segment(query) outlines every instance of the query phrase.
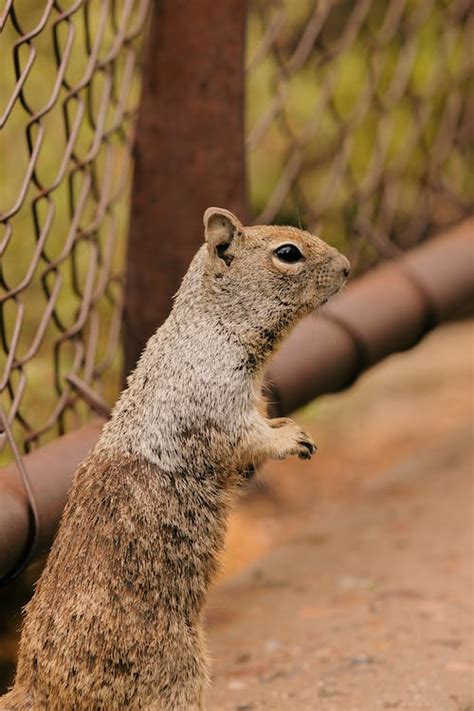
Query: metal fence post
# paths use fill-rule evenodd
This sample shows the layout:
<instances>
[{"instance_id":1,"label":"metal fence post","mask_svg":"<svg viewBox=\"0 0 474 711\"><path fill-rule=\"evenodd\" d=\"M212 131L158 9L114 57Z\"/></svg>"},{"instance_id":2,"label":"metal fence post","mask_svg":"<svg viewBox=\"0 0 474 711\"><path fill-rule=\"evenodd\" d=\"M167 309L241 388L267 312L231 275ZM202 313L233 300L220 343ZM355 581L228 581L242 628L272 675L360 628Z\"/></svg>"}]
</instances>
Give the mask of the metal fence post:
<instances>
[{"instance_id":1,"label":"metal fence post","mask_svg":"<svg viewBox=\"0 0 474 711\"><path fill-rule=\"evenodd\" d=\"M173 296L192 256L202 240L202 213L208 205L225 206L242 216L245 212L244 93L244 54L246 2L242 0L227 0L221 3L210 0L164 0L154 3L144 71L142 100L136 131L136 152L126 275L125 316L125 373L133 368L147 339L168 314Z\"/></svg>"}]
</instances>

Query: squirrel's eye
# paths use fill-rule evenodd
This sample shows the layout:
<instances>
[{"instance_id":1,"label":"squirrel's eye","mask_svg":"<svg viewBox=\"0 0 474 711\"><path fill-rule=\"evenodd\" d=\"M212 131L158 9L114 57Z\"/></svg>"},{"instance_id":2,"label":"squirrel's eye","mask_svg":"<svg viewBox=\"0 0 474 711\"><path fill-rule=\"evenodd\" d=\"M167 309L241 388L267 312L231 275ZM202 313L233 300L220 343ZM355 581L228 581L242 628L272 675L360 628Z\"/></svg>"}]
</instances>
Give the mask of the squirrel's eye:
<instances>
[{"instance_id":1,"label":"squirrel's eye","mask_svg":"<svg viewBox=\"0 0 474 711\"><path fill-rule=\"evenodd\" d=\"M289 263L294 263L304 258L300 251L295 245L291 244L286 244L277 248L274 253L280 260Z\"/></svg>"}]
</instances>

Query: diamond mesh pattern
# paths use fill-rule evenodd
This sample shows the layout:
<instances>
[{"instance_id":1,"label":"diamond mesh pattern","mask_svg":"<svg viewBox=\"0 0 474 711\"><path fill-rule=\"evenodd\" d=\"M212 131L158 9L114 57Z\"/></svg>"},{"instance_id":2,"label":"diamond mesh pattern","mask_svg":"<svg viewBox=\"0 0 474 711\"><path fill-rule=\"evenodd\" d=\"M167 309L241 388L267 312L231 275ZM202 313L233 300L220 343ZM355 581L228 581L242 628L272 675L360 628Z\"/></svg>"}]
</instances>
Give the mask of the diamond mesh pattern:
<instances>
[{"instance_id":1,"label":"diamond mesh pattern","mask_svg":"<svg viewBox=\"0 0 474 711\"><path fill-rule=\"evenodd\" d=\"M248 66L249 101L247 114L249 169L254 217L259 221L301 222L347 252L358 270L367 268L381 257L391 256L463 217L469 210L469 149L472 145L473 103L469 89L474 55L472 51L474 16L471 3L464 0L445 1L371 0L316 2L309 0L254 0L249 26L250 55Z\"/></svg>"},{"instance_id":2,"label":"diamond mesh pattern","mask_svg":"<svg viewBox=\"0 0 474 711\"><path fill-rule=\"evenodd\" d=\"M28 451L37 443L78 424L88 407L103 408L102 398L115 389L119 375L118 342L121 311L121 267L125 237L134 117L139 97L139 54L149 0L113 2L42 2L18 0L6 4L1 20L2 65L0 119L0 147L4 169L0 184L0 258L0 339L4 358L0 372L0 393L4 434L19 457L15 441Z\"/></svg>"}]
</instances>

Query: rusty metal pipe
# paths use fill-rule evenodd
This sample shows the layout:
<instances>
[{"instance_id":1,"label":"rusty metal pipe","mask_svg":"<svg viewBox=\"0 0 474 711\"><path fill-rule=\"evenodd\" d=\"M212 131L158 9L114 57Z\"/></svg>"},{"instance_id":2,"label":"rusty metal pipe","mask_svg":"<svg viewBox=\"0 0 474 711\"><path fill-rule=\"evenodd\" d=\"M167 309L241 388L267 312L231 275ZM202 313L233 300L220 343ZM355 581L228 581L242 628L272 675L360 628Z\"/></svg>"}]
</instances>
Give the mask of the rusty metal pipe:
<instances>
[{"instance_id":1,"label":"rusty metal pipe","mask_svg":"<svg viewBox=\"0 0 474 711\"><path fill-rule=\"evenodd\" d=\"M29 478L39 517L38 541L33 555L37 556L47 550L51 544L63 509L75 470L98 439L104 420L97 419L87 425L60 438L25 456L23 460ZM29 512L27 496L20 482L20 477L16 467L13 463L0 471L0 578L10 577L12 572L20 568L23 560L28 555L29 525Z\"/></svg>"},{"instance_id":2,"label":"rusty metal pipe","mask_svg":"<svg viewBox=\"0 0 474 711\"><path fill-rule=\"evenodd\" d=\"M363 370L391 353L411 347L431 328L474 302L474 220L470 220L416 249L399 259L382 266L350 284L344 293L316 316L309 316L293 332L271 364L268 380L273 413L285 414L304 404L318 395L342 389L351 383ZM37 553L48 548L54 535L75 469L97 440L103 420L96 421L49 444L24 458L25 465L30 477L40 519L40 532ZM0 577L17 568L23 556L28 539L28 504L14 465L0 471Z\"/></svg>"}]
</instances>

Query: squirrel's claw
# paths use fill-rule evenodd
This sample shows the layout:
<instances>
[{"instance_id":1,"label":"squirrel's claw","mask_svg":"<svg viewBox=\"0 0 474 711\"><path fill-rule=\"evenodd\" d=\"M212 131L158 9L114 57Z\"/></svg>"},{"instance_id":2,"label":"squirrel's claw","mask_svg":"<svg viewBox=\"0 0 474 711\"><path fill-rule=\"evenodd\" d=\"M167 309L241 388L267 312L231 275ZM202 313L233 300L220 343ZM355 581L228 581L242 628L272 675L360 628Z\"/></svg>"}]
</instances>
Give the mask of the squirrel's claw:
<instances>
[{"instance_id":1,"label":"squirrel's claw","mask_svg":"<svg viewBox=\"0 0 474 711\"><path fill-rule=\"evenodd\" d=\"M298 457L301 459L311 459L311 456L317 451L317 447L312 440L308 436L308 439L298 441L298 445L300 446L300 450L298 452Z\"/></svg>"}]
</instances>

